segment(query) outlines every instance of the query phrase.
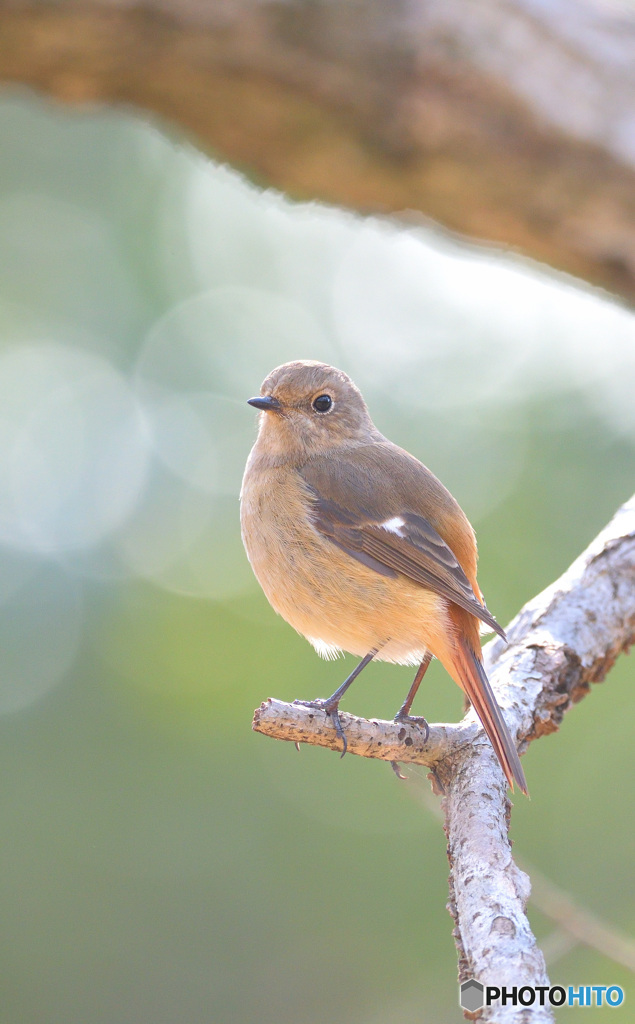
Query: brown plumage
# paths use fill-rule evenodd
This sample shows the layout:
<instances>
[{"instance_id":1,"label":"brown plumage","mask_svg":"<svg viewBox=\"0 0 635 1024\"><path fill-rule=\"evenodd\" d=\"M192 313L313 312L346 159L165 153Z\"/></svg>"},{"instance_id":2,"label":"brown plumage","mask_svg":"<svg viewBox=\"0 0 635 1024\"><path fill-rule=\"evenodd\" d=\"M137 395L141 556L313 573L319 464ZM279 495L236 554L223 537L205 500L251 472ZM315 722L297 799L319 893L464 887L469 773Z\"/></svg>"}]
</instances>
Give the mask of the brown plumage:
<instances>
[{"instance_id":1,"label":"brown plumage","mask_svg":"<svg viewBox=\"0 0 635 1024\"><path fill-rule=\"evenodd\" d=\"M325 657L344 650L363 657L423 667L400 715L406 717L430 655L436 656L470 699L489 737L509 783L528 791L519 758L486 676L480 653L480 624L505 635L483 603L476 577L477 551L473 528L452 496L424 465L381 435L374 426L359 390L343 372L321 363L295 362L276 368L263 383L260 397L249 402L261 409L259 435L247 463L241 496L241 517L244 545L255 573L272 606ZM315 703L332 715L345 743L337 715L339 700L352 677L328 701Z\"/></svg>"}]
</instances>

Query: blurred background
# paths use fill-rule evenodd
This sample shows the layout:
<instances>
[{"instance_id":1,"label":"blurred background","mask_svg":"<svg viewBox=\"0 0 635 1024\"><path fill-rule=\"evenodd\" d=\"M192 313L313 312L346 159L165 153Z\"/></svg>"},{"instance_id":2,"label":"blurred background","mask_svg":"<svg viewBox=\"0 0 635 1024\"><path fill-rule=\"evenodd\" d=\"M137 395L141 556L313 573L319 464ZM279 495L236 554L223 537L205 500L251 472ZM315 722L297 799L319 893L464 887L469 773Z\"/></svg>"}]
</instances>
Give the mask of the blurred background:
<instances>
[{"instance_id":1,"label":"blurred background","mask_svg":"<svg viewBox=\"0 0 635 1024\"><path fill-rule=\"evenodd\" d=\"M75 113L20 92L4 92L0 105L0 684L2 1024L282 1024L447 1022L459 1020L443 829L430 809L424 769L400 784L387 765L267 740L250 732L253 708L269 696L290 699L328 695L350 670L352 659L327 664L270 609L253 578L239 539L238 496L243 466L255 435L256 415L245 403L271 368L294 357L326 360L346 370L363 389L378 428L422 459L454 493L478 530L483 593L502 624L562 572L633 491L635 443L635 322L632 314L602 294L511 256L461 243L428 228L364 218L316 205L299 205L257 188L157 128L124 113ZM624 659L565 720L560 733L533 744L524 761L533 799L517 798L513 819L514 850L612 926L635 929L632 737L635 703L632 663ZM627 971L594 952L553 942L554 924L530 907L535 933L555 955L548 967L554 984L630 984ZM349 693L347 711L392 717L408 689L411 670L376 664ZM427 676L415 709L433 722L461 717L461 692L436 664ZM594 1022L629 1018L625 1008L594 1011Z\"/></svg>"}]
</instances>

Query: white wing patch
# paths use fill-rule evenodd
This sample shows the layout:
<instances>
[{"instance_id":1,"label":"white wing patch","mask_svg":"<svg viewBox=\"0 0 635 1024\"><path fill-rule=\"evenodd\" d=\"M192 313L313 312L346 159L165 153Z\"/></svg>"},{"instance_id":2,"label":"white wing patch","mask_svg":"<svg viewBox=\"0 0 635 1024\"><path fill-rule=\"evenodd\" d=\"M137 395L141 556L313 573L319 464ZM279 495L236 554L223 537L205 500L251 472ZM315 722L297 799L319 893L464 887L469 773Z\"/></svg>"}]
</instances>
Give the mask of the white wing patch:
<instances>
[{"instance_id":1,"label":"white wing patch","mask_svg":"<svg viewBox=\"0 0 635 1024\"><path fill-rule=\"evenodd\" d=\"M404 535L403 530L406 524L402 517L396 516L379 524L383 529L396 535L403 539Z\"/></svg>"}]
</instances>

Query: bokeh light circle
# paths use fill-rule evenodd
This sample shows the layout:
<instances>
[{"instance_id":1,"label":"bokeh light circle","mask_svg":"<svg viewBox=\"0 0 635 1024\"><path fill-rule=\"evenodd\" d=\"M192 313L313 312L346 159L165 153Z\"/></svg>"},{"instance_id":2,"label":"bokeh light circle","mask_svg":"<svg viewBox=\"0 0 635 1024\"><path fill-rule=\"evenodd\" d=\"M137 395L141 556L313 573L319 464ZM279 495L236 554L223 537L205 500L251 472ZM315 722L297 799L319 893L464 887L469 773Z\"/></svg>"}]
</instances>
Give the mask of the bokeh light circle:
<instances>
[{"instance_id":1,"label":"bokeh light circle","mask_svg":"<svg viewBox=\"0 0 635 1024\"><path fill-rule=\"evenodd\" d=\"M131 388L105 358L55 343L38 343L7 349L0 357L0 540L6 544L48 555L91 547L99 542L124 521L134 507L145 484L149 449L147 432Z\"/></svg>"}]
</instances>

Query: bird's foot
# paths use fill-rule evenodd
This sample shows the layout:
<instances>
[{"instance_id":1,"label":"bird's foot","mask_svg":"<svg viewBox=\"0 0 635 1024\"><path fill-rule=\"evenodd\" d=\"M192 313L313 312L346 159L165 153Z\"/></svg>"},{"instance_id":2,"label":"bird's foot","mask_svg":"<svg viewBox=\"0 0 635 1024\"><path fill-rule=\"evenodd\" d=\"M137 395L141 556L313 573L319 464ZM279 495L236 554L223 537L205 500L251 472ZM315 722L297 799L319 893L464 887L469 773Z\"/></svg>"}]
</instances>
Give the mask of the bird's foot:
<instances>
[{"instance_id":1,"label":"bird's foot","mask_svg":"<svg viewBox=\"0 0 635 1024\"><path fill-rule=\"evenodd\" d=\"M429 736L429 725L425 718L418 716L411 716L407 713L400 710L395 716L394 721L397 724L412 725L418 725L424 732L424 744L427 743Z\"/></svg>"},{"instance_id":2,"label":"bird's foot","mask_svg":"<svg viewBox=\"0 0 635 1024\"><path fill-rule=\"evenodd\" d=\"M402 773L400 769L398 761L391 761L390 764L396 776L400 780L406 780L407 776Z\"/></svg>"},{"instance_id":3,"label":"bird's foot","mask_svg":"<svg viewBox=\"0 0 635 1024\"><path fill-rule=\"evenodd\" d=\"M294 704L311 708L322 711L330 717L337 736L342 744L342 749L341 758L347 753L347 740L340 720L338 702L333 703L327 699L316 699L312 701L294 700Z\"/></svg>"}]
</instances>

